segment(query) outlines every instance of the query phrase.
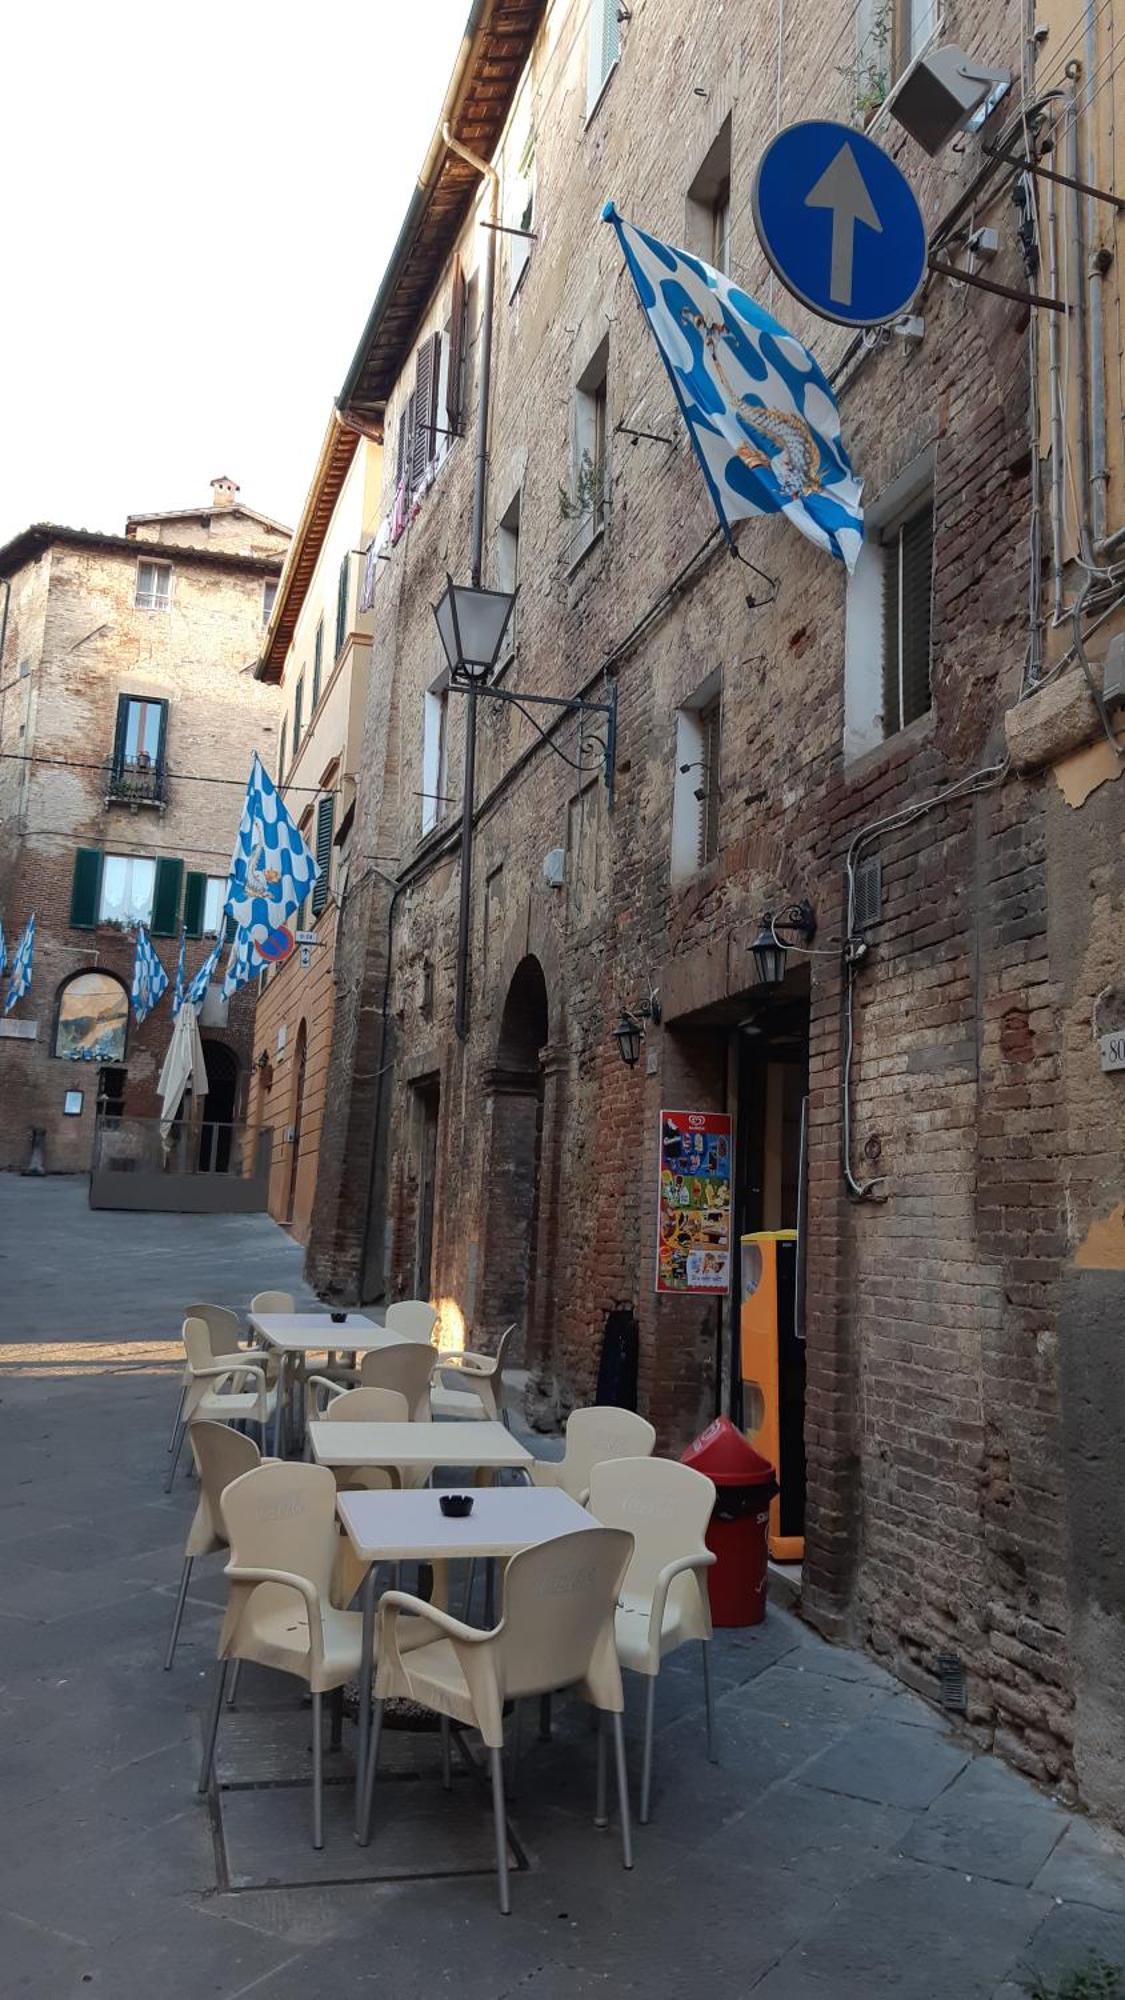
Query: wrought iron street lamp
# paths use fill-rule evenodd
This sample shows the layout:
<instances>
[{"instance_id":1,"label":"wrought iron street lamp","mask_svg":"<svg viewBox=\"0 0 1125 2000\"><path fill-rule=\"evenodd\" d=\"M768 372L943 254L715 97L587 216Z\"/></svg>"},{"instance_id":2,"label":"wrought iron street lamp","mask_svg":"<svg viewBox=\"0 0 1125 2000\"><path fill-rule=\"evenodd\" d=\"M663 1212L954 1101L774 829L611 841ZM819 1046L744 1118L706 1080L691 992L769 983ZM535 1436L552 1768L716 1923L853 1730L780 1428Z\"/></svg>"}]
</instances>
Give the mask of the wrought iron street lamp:
<instances>
[{"instance_id":1,"label":"wrought iron street lamp","mask_svg":"<svg viewBox=\"0 0 1125 2000\"><path fill-rule=\"evenodd\" d=\"M637 1066L645 1036L645 1022L650 1021L655 1025L659 1024L661 1017L660 1003L654 991L647 1001L641 1003L634 1009L623 1008L619 1022L613 1033L622 1062L631 1069Z\"/></svg>"},{"instance_id":2,"label":"wrought iron street lamp","mask_svg":"<svg viewBox=\"0 0 1125 2000\"><path fill-rule=\"evenodd\" d=\"M435 619L452 678L458 682L479 685L485 682L497 661L515 603L514 594L471 585L456 584L447 572L447 586L440 600L433 608Z\"/></svg>"},{"instance_id":3,"label":"wrought iron street lamp","mask_svg":"<svg viewBox=\"0 0 1125 2000\"><path fill-rule=\"evenodd\" d=\"M755 964L757 983L766 988L780 985L785 978L787 955L790 948L807 948L816 932L815 913L807 900L788 906L779 913L764 912L761 918L759 931L750 948ZM789 941L778 932L796 933Z\"/></svg>"}]
</instances>

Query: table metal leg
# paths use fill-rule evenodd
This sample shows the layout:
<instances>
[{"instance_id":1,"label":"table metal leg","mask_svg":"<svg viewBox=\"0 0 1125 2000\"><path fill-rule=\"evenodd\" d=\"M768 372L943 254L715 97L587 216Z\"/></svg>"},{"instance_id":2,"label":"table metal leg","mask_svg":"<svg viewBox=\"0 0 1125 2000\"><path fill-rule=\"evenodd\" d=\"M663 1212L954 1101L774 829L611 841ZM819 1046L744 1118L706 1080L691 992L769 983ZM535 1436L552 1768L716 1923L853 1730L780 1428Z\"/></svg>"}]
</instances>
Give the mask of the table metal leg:
<instances>
[{"instance_id":1,"label":"table metal leg","mask_svg":"<svg viewBox=\"0 0 1125 2000\"><path fill-rule=\"evenodd\" d=\"M374 1641L376 1566L371 1564L363 1581L361 1600L363 1622L361 1656L358 1690L358 1743L356 1781L356 1836L361 1837L365 1777L369 1750L371 1715L371 1688Z\"/></svg>"}]
</instances>

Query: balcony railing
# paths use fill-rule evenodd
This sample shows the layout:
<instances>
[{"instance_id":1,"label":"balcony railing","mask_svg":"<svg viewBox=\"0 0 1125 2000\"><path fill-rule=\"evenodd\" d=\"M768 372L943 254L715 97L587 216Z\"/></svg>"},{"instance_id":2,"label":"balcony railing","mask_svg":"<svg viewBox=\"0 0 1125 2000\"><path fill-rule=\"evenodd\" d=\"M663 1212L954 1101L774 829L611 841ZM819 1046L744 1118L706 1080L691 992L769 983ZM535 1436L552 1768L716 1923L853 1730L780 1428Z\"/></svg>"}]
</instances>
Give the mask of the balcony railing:
<instances>
[{"instance_id":1,"label":"balcony railing","mask_svg":"<svg viewBox=\"0 0 1125 2000\"><path fill-rule=\"evenodd\" d=\"M163 805L166 801L166 773L163 763L143 753L135 758L121 757L114 759L110 767L107 796L112 800L133 804Z\"/></svg>"}]
</instances>

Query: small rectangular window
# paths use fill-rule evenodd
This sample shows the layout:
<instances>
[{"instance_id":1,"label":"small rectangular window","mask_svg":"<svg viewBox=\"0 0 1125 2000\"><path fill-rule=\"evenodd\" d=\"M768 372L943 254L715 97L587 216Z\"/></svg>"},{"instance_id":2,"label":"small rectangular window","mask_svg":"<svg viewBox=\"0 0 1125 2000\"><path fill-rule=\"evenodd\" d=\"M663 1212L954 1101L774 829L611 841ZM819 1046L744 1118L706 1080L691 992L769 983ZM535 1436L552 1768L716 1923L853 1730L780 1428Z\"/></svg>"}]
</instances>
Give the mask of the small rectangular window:
<instances>
[{"instance_id":1,"label":"small rectangular window","mask_svg":"<svg viewBox=\"0 0 1125 2000\"><path fill-rule=\"evenodd\" d=\"M262 619L263 626L268 625L278 591L278 579L265 579L263 586Z\"/></svg>"},{"instance_id":2,"label":"small rectangular window","mask_svg":"<svg viewBox=\"0 0 1125 2000\"><path fill-rule=\"evenodd\" d=\"M575 522L574 543L578 551L588 546L605 525L608 484L608 335L578 380L575 395L572 489L568 503L568 516Z\"/></svg>"},{"instance_id":3,"label":"small rectangular window","mask_svg":"<svg viewBox=\"0 0 1125 2000\"><path fill-rule=\"evenodd\" d=\"M686 881L718 855L720 838L721 790L721 674L713 672L677 712L672 807L671 878L673 884Z\"/></svg>"},{"instance_id":4,"label":"small rectangular window","mask_svg":"<svg viewBox=\"0 0 1125 2000\"><path fill-rule=\"evenodd\" d=\"M424 341L418 350L413 397L413 436L410 449L410 482L412 489L420 488L435 457L439 390L441 375L441 333L436 333Z\"/></svg>"},{"instance_id":5,"label":"small rectangular window","mask_svg":"<svg viewBox=\"0 0 1125 2000\"><path fill-rule=\"evenodd\" d=\"M589 0L587 78L587 119L591 115L620 56L619 0Z\"/></svg>"},{"instance_id":6,"label":"small rectangular window","mask_svg":"<svg viewBox=\"0 0 1125 2000\"><path fill-rule=\"evenodd\" d=\"M929 500L905 519L882 532L883 611L883 735L891 736L929 711L931 704L931 607L933 560L933 501Z\"/></svg>"},{"instance_id":7,"label":"small rectangular window","mask_svg":"<svg viewBox=\"0 0 1125 2000\"><path fill-rule=\"evenodd\" d=\"M170 564L150 561L142 561L138 563L135 598L135 607L147 610L166 610L170 607L172 592L172 568Z\"/></svg>"},{"instance_id":8,"label":"small rectangular window","mask_svg":"<svg viewBox=\"0 0 1125 2000\"><path fill-rule=\"evenodd\" d=\"M421 817L422 834L429 832L444 815L446 809L447 757L448 688L444 674L424 696Z\"/></svg>"},{"instance_id":9,"label":"small rectangular window","mask_svg":"<svg viewBox=\"0 0 1125 2000\"><path fill-rule=\"evenodd\" d=\"M935 520L933 448L926 448L878 498L865 505L865 537L853 572L847 582L844 676L844 754L847 761L859 758L925 715L932 708L931 663Z\"/></svg>"},{"instance_id":10,"label":"small rectangular window","mask_svg":"<svg viewBox=\"0 0 1125 2000\"><path fill-rule=\"evenodd\" d=\"M536 185L536 142L534 125L532 84L530 76L525 79L512 114L506 148L504 206L504 219L509 229L528 232L534 230ZM510 296L516 291L530 258L532 247L530 235L508 235L509 283Z\"/></svg>"},{"instance_id":11,"label":"small rectangular window","mask_svg":"<svg viewBox=\"0 0 1125 2000\"><path fill-rule=\"evenodd\" d=\"M217 937L222 929L227 881L225 876L207 878L203 905L202 932L204 936Z\"/></svg>"},{"instance_id":12,"label":"small rectangular window","mask_svg":"<svg viewBox=\"0 0 1125 2000\"><path fill-rule=\"evenodd\" d=\"M514 595L518 591L519 569L521 494L517 491L503 514L497 529L496 572L497 589ZM518 601L510 616L503 643L503 659L511 658L516 649L516 626L518 611Z\"/></svg>"},{"instance_id":13,"label":"small rectangular window","mask_svg":"<svg viewBox=\"0 0 1125 2000\"><path fill-rule=\"evenodd\" d=\"M104 923L114 923L126 927L151 923L156 883L156 859L106 854L103 859L98 921Z\"/></svg>"},{"instance_id":14,"label":"small rectangular window","mask_svg":"<svg viewBox=\"0 0 1125 2000\"><path fill-rule=\"evenodd\" d=\"M167 710L166 701L123 695L118 698L113 765L111 775L110 796L136 802L160 803L164 795L164 750Z\"/></svg>"},{"instance_id":15,"label":"small rectangular window","mask_svg":"<svg viewBox=\"0 0 1125 2000\"><path fill-rule=\"evenodd\" d=\"M686 222L687 247L714 268L725 274L730 272L730 201L732 158L732 122L728 114L688 189Z\"/></svg>"}]
</instances>

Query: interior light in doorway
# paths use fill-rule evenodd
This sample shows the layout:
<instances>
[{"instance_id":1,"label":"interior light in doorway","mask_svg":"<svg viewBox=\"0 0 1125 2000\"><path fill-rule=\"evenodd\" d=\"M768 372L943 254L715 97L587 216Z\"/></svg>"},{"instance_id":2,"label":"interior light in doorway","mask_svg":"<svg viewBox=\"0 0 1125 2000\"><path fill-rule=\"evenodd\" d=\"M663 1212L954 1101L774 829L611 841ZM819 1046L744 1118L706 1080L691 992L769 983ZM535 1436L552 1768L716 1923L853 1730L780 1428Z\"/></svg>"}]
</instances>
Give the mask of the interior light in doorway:
<instances>
[{"instance_id":1,"label":"interior light in doorway","mask_svg":"<svg viewBox=\"0 0 1125 2000\"><path fill-rule=\"evenodd\" d=\"M498 657L515 602L515 594L466 585L457 585L448 573L446 589L433 611L451 675L462 682L478 683L486 681Z\"/></svg>"},{"instance_id":2,"label":"interior light in doorway","mask_svg":"<svg viewBox=\"0 0 1125 2000\"><path fill-rule=\"evenodd\" d=\"M765 987L779 986L785 978L788 951L792 948L808 947L816 931L815 912L806 900L787 907L777 914L767 911L761 917L759 931L750 948L754 961L758 985ZM792 939L781 936L780 932L795 933Z\"/></svg>"}]
</instances>

